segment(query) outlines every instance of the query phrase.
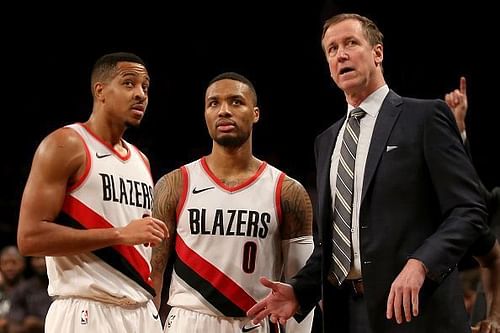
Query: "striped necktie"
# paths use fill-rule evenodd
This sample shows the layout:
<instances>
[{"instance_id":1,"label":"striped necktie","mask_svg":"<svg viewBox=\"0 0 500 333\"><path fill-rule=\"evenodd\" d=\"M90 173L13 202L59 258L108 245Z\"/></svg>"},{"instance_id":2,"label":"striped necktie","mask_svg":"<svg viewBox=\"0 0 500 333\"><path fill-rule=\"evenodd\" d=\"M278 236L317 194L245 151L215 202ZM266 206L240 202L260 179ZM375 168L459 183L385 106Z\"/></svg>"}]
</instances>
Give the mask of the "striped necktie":
<instances>
[{"instance_id":1,"label":"striped necktie","mask_svg":"<svg viewBox=\"0 0 500 333\"><path fill-rule=\"evenodd\" d=\"M349 118L344 130L337 173L333 218L333 242L332 261L328 279L334 284L340 285L349 273L352 259L351 230L352 208L353 199L355 160L360 128L360 120L366 113L360 108L355 108L350 113Z\"/></svg>"}]
</instances>

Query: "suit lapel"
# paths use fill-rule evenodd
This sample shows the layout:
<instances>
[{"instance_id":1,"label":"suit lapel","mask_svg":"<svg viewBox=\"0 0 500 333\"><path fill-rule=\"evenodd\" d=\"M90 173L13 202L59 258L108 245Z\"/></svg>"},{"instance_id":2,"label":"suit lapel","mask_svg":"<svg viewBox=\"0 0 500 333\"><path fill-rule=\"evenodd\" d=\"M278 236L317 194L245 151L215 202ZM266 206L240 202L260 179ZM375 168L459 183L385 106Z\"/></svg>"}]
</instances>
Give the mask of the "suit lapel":
<instances>
[{"instance_id":1,"label":"suit lapel","mask_svg":"<svg viewBox=\"0 0 500 333\"><path fill-rule=\"evenodd\" d=\"M317 166L317 179L318 203L319 207L318 212L320 221L330 220L331 204L330 173L331 159L337 137L341 126L345 120L345 116L338 121L323 133L319 138L316 146ZM319 227L323 227L323 223L319 223Z\"/></svg>"},{"instance_id":2,"label":"suit lapel","mask_svg":"<svg viewBox=\"0 0 500 333\"><path fill-rule=\"evenodd\" d=\"M380 160L385 150L389 136L401 110L402 98L391 90L385 99L382 105L376 121L372 137L366 163L362 193L361 202L362 203L372 180Z\"/></svg>"}]
</instances>

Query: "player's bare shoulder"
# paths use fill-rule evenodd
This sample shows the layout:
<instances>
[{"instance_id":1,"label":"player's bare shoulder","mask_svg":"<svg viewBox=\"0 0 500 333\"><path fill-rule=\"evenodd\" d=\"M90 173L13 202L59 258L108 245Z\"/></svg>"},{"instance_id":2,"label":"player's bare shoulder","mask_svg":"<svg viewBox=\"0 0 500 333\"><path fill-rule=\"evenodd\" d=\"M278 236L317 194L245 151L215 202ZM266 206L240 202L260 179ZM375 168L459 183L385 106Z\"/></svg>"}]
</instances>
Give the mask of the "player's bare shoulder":
<instances>
[{"instance_id":1,"label":"player's bare shoulder","mask_svg":"<svg viewBox=\"0 0 500 333\"><path fill-rule=\"evenodd\" d=\"M41 142L37 149L37 153L44 154L48 153L50 154L54 152L56 155L63 154L67 155L67 154L71 155L79 153L84 153L84 145L82 140L78 133L70 128L63 127L53 131L44 138Z\"/></svg>"},{"instance_id":2,"label":"player's bare shoulder","mask_svg":"<svg viewBox=\"0 0 500 333\"><path fill-rule=\"evenodd\" d=\"M51 133L44 138L39 145L34 156L34 164L37 168L48 171L55 177L65 177L71 184L71 179L77 178L83 173L86 161L86 148L81 138L74 130L64 127L56 130Z\"/></svg>"},{"instance_id":3,"label":"player's bare shoulder","mask_svg":"<svg viewBox=\"0 0 500 333\"><path fill-rule=\"evenodd\" d=\"M302 184L293 178L286 176L283 182L281 192L281 204L283 220L281 229L282 235L282 239L290 239L302 236L311 235L312 231L313 213L311 201L308 193Z\"/></svg>"}]
</instances>

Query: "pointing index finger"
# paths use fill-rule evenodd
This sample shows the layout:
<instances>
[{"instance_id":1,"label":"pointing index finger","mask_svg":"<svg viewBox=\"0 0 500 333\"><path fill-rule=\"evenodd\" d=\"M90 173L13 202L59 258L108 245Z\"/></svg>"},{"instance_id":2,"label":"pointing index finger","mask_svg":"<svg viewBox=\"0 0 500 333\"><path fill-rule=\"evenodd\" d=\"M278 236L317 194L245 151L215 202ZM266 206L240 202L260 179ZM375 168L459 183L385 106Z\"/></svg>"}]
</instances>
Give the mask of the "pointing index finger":
<instances>
[{"instance_id":1,"label":"pointing index finger","mask_svg":"<svg viewBox=\"0 0 500 333\"><path fill-rule=\"evenodd\" d=\"M466 79L463 75L460 79L460 92L465 95L466 93Z\"/></svg>"}]
</instances>

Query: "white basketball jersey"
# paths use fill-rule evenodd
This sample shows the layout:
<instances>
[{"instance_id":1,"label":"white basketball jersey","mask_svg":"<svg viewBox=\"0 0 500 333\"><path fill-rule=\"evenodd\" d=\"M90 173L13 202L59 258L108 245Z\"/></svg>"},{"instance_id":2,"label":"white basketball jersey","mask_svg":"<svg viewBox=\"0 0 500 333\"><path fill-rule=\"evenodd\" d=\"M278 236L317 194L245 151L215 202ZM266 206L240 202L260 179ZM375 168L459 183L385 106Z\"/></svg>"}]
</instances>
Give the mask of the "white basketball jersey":
<instances>
[{"instance_id":1,"label":"white basketball jersey","mask_svg":"<svg viewBox=\"0 0 500 333\"><path fill-rule=\"evenodd\" d=\"M281 218L281 187L285 174L264 162L253 177L235 187L229 187L224 184L210 171L204 158L181 167L184 183L184 189L177 211L177 232L175 244L176 255L169 295L169 305L217 316L238 317L245 317L247 310L268 293L268 289L262 286L259 281L260 276L267 276L273 279L279 279L281 275L282 260L281 255L281 238L279 232L279 222Z\"/></svg>"},{"instance_id":2,"label":"white basketball jersey","mask_svg":"<svg viewBox=\"0 0 500 333\"><path fill-rule=\"evenodd\" d=\"M73 124L68 126L80 135L85 145L87 162L85 173L75 185L68 189L61 214L58 216L57 223L80 229L123 227L146 214L150 215L152 207L153 183L150 168L137 148L123 140L123 144L128 148L128 153L125 157L121 156L109 145L101 140L81 124ZM151 248L141 244L135 246L119 245L73 256L47 257L47 268L49 280L48 292L52 296L89 298L107 302L121 304L142 303L152 298L154 291L150 277Z\"/></svg>"}]
</instances>

